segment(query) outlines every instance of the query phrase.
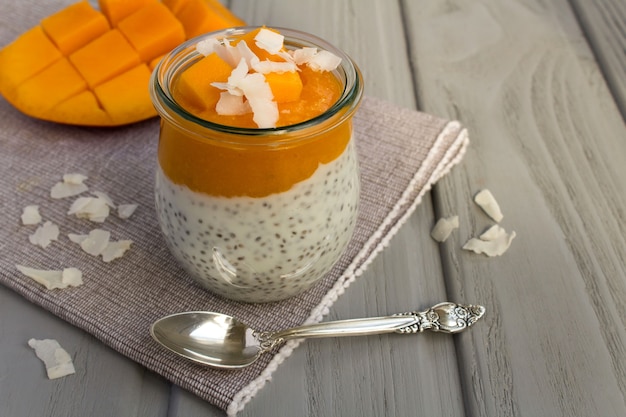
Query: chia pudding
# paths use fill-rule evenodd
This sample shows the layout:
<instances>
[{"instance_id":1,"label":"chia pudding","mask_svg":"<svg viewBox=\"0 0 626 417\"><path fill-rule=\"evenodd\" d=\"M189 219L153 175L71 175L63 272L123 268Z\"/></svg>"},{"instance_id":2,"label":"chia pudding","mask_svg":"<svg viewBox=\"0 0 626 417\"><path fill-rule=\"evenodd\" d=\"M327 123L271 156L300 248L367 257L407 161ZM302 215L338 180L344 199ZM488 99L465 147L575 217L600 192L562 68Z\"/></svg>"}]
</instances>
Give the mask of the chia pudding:
<instances>
[{"instance_id":1,"label":"chia pudding","mask_svg":"<svg viewBox=\"0 0 626 417\"><path fill-rule=\"evenodd\" d=\"M161 118L156 179L156 205L159 223L171 252L192 278L205 288L226 298L247 302L272 302L299 294L321 279L336 263L347 246L356 224L359 195L359 176L352 130L352 118L361 100L363 85L360 72L348 56L321 39L298 31L257 27L231 29L200 36L180 45L159 62L152 74L150 95Z\"/></svg>"},{"instance_id":2,"label":"chia pudding","mask_svg":"<svg viewBox=\"0 0 626 417\"><path fill-rule=\"evenodd\" d=\"M335 160L319 166L311 177L294 185L290 190L260 198L211 196L174 183L167 177L159 166L156 176L156 205L160 224L171 251L183 267L204 287L227 298L251 302L275 301L293 296L305 290L331 269L347 245L354 229L359 195L359 182L352 140L344 152Z\"/></svg>"}]
</instances>

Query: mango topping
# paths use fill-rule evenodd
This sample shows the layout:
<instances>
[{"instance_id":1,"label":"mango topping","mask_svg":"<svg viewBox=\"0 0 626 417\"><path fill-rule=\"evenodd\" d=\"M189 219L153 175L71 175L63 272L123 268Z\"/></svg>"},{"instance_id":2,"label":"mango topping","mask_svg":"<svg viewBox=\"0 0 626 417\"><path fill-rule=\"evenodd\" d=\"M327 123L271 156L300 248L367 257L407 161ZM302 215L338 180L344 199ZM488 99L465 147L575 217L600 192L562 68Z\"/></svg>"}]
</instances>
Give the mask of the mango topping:
<instances>
[{"instance_id":1,"label":"mango topping","mask_svg":"<svg viewBox=\"0 0 626 417\"><path fill-rule=\"evenodd\" d=\"M179 78L174 88L174 98L185 108L210 121L233 126L271 128L308 120L322 113L334 103L338 98L338 82L330 72L340 64L341 59L330 52L309 48L303 53L298 49L288 51L284 46L284 37L275 30L263 27L256 29L231 40L209 38L198 43L197 51L206 57L191 65ZM337 87L333 96L326 97L316 89L316 81L323 80L322 85ZM310 109L306 109L302 104L310 104ZM310 83L304 84L303 75Z\"/></svg>"},{"instance_id":2,"label":"mango topping","mask_svg":"<svg viewBox=\"0 0 626 417\"><path fill-rule=\"evenodd\" d=\"M172 94L178 105L200 118L222 125L248 128L288 126L311 119L323 113L339 100L344 87L332 70L338 64L336 59L329 65L309 65L322 52L313 48L295 62L296 50L288 51L283 44L282 36L272 29L262 28L247 33L236 39L205 39L197 44L196 50L204 56L193 63L173 81ZM294 144L270 148L229 144L230 137L222 137L221 132L213 132L205 140L201 140L168 123L163 122L158 153L160 166L167 177L175 183L184 185L195 191L217 196L231 197L238 196L261 197L289 190L293 185L310 177L320 165L333 161L343 153L351 138L351 123L339 123ZM253 143L259 138L252 136L237 139ZM289 143L290 137L298 138L298 132L280 138Z\"/></svg>"}]
</instances>

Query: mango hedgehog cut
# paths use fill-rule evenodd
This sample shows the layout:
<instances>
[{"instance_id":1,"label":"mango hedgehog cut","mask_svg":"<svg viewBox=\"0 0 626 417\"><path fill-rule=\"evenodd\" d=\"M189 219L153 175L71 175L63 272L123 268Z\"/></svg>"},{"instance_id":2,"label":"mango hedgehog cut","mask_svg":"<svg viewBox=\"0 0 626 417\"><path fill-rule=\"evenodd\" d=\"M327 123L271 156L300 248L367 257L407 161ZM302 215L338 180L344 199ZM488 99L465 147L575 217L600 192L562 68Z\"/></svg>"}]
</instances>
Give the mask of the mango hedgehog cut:
<instances>
[{"instance_id":1,"label":"mango hedgehog cut","mask_svg":"<svg viewBox=\"0 0 626 417\"><path fill-rule=\"evenodd\" d=\"M225 28L245 25L244 21L233 14L217 0L98 0L98 11L86 0L82 0L42 19L39 25L25 32L11 43L0 50L0 94L18 110L32 117L53 122L86 126L118 126L136 122L157 116L149 96L148 87L151 72L162 56L186 40L197 35Z\"/></svg>"}]
</instances>

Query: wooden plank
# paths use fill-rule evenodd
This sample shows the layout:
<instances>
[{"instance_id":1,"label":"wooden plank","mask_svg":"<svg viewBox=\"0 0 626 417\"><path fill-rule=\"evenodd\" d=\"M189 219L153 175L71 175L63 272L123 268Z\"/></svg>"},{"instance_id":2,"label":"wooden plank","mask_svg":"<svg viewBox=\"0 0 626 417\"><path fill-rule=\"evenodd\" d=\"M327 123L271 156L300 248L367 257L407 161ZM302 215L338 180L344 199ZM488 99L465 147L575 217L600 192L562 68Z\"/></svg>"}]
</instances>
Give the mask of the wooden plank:
<instances>
[{"instance_id":1,"label":"wooden plank","mask_svg":"<svg viewBox=\"0 0 626 417\"><path fill-rule=\"evenodd\" d=\"M481 0L470 2L456 0L444 1L403 2L408 17L411 60L419 63L416 73L421 103L427 112L461 120L470 129L471 147L461 167L453 171L435 190L438 213L459 213L462 225L443 253L450 297L481 300L487 307L486 325L464 335L457 345L468 415L495 416L533 415L616 416L626 415L626 371L623 360L626 354L626 269L623 207L626 203L625 126L567 2ZM471 201L473 194L484 187L492 190L504 212L503 228L518 232L510 250L500 258L491 259L462 251L460 245L492 223Z\"/></svg>"},{"instance_id":2,"label":"wooden plank","mask_svg":"<svg viewBox=\"0 0 626 417\"><path fill-rule=\"evenodd\" d=\"M604 74L610 89L624 118L626 119L626 3L622 0L569 0L588 41Z\"/></svg>"},{"instance_id":3,"label":"wooden plank","mask_svg":"<svg viewBox=\"0 0 626 417\"><path fill-rule=\"evenodd\" d=\"M161 416L167 408L169 388L166 381L102 344L94 338L29 302L7 288L0 286L0 351L2 355L0 362L0 414L4 416L59 416L84 415L99 416L114 415L118 416L137 415ZM27 343L30 338L41 339L55 339L71 354L77 373L58 380L48 380L44 366Z\"/></svg>"}]
</instances>

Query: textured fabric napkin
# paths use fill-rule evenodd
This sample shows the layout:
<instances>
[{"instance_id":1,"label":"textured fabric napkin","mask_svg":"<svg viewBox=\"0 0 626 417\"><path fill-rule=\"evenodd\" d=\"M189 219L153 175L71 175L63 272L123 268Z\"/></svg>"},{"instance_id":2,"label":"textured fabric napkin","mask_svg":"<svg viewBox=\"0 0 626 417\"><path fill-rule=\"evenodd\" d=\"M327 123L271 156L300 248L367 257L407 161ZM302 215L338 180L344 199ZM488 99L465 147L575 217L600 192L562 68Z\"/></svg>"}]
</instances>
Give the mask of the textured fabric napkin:
<instances>
[{"instance_id":1,"label":"textured fabric napkin","mask_svg":"<svg viewBox=\"0 0 626 417\"><path fill-rule=\"evenodd\" d=\"M297 345L299 341L291 341L272 354L266 354L251 367L235 372L210 369L179 358L159 346L149 336L149 326L154 320L168 314L188 310L206 310L222 312L239 317L256 329L273 330L321 320L335 300L383 248L435 182L460 160L468 143L467 132L456 122L450 122L367 97L355 117L354 125L362 180L360 213L355 234L344 256L319 284L296 298L269 304L247 304L224 300L196 286L170 255L160 234L153 203L153 189L159 124L155 119L131 126L113 129L84 128L45 123L22 115L0 99L0 197L4 219L0 226L2 253L0 260L0 282L56 315L90 333L114 349L232 414L240 410L264 384L276 368ZM50 199L50 188L67 173L81 173L88 176L89 190L106 192L116 204L136 203L140 206L131 218L124 220L113 214L101 225L66 215L75 197L59 200ZM68 233L86 234L95 227L111 231L111 240L131 239L134 243L124 257L108 264L85 253L68 238ZM83 271L84 286L61 290L48 290L17 272L16 264L42 269L78 268ZM23 226L20 219L24 206L38 204L44 221L51 221L59 226L61 235L46 249L32 245L28 239L38 226Z\"/></svg>"}]
</instances>

